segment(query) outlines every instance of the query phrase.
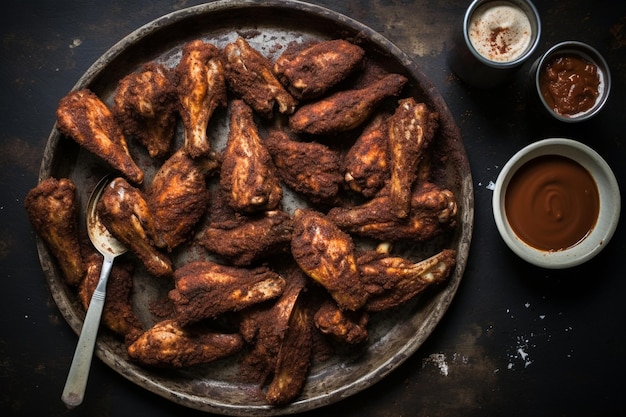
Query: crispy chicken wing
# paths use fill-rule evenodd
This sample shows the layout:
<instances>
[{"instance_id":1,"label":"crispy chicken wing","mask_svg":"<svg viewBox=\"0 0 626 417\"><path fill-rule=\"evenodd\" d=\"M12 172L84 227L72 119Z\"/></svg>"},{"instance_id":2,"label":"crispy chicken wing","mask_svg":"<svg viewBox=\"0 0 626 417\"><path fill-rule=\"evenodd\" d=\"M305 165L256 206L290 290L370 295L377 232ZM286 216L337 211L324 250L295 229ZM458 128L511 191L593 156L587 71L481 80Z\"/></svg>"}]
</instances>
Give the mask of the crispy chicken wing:
<instances>
[{"instance_id":1,"label":"crispy chicken wing","mask_svg":"<svg viewBox=\"0 0 626 417\"><path fill-rule=\"evenodd\" d=\"M410 199L411 207L409 217L402 219L398 218L392 210L392 204L387 187L382 190L375 197L364 204L352 207L333 207L328 214L328 218L345 231L376 239L393 241L401 239L410 239L422 241L429 239L439 234L447 228L454 226L457 209L456 198L450 190L444 189L432 183L424 182L416 186Z\"/></svg>"},{"instance_id":2,"label":"crispy chicken wing","mask_svg":"<svg viewBox=\"0 0 626 417\"><path fill-rule=\"evenodd\" d=\"M367 197L372 197L382 188L389 178L388 145L388 115L382 113L375 116L372 120L365 128L363 132L358 138L345 156L342 171L344 175L344 180L353 191L360 193Z\"/></svg>"},{"instance_id":3,"label":"crispy chicken wing","mask_svg":"<svg viewBox=\"0 0 626 417\"><path fill-rule=\"evenodd\" d=\"M132 344L128 348L128 354L134 360L143 365L156 367L179 368L208 363L231 355L239 351L243 346L243 340L239 334L219 333L202 328L190 327L182 327L174 320L165 320L156 324L144 333Z\"/></svg>"},{"instance_id":4,"label":"crispy chicken wing","mask_svg":"<svg viewBox=\"0 0 626 417\"><path fill-rule=\"evenodd\" d=\"M289 125L292 130L297 133L322 134L332 134L350 130L359 126L369 118L378 104L388 97L398 95L407 81L407 77L397 74L389 74L381 79L365 87L359 89L340 91L318 101L301 106L289 119Z\"/></svg>"},{"instance_id":5,"label":"crispy chicken wing","mask_svg":"<svg viewBox=\"0 0 626 417\"><path fill-rule=\"evenodd\" d=\"M294 230L291 244L292 254L297 263L303 271L326 289L337 303L341 309L356 310L363 306L368 296L360 280L354 254L354 244L350 236L342 231L321 213L306 209L298 209L294 214Z\"/></svg>"},{"instance_id":6,"label":"crispy chicken wing","mask_svg":"<svg viewBox=\"0 0 626 417\"><path fill-rule=\"evenodd\" d=\"M150 156L160 158L169 154L173 141L176 122L176 97L174 88L168 68L154 62L150 62L142 67L139 72L132 73L120 80L114 99L113 114L125 134L138 140L147 149Z\"/></svg>"},{"instance_id":7,"label":"crispy chicken wing","mask_svg":"<svg viewBox=\"0 0 626 417\"><path fill-rule=\"evenodd\" d=\"M57 127L62 134L71 138L84 148L101 158L111 166L119 171L133 183L140 184L143 180L144 174L131 157L123 132L109 109L94 93L87 89L70 92L60 100L56 113L57 119Z\"/></svg>"},{"instance_id":8,"label":"crispy chicken wing","mask_svg":"<svg viewBox=\"0 0 626 417\"><path fill-rule=\"evenodd\" d=\"M177 247L188 239L193 229L207 209L210 195L206 185L206 176L219 167L219 161L216 155L198 157L193 160L188 154L186 148L182 147L161 166L154 177L146 192L146 199L154 219L156 233L170 251Z\"/></svg>"},{"instance_id":9,"label":"crispy chicken wing","mask_svg":"<svg viewBox=\"0 0 626 417\"><path fill-rule=\"evenodd\" d=\"M364 50L360 47L342 39L338 39L307 44L302 44L287 49L276 61L274 65L274 72L295 98L306 100L321 97L331 88L344 79L360 66L364 56Z\"/></svg>"},{"instance_id":10,"label":"crispy chicken wing","mask_svg":"<svg viewBox=\"0 0 626 417\"><path fill-rule=\"evenodd\" d=\"M273 130L267 137L264 142L271 155L279 176L285 184L297 192L307 197L314 203L332 203L339 190L339 186L343 180L340 170L341 159L338 152L332 150L323 144L312 142L301 142L293 140L282 130Z\"/></svg>"},{"instance_id":11,"label":"crispy chicken wing","mask_svg":"<svg viewBox=\"0 0 626 417\"><path fill-rule=\"evenodd\" d=\"M403 218L408 216L411 206L411 194L413 185L417 177L418 167L421 158L433 137L438 126L438 113L430 111L424 103L416 103L413 98L400 100L399 105L390 120L389 135L390 194L392 205L391 209L396 216Z\"/></svg>"},{"instance_id":12,"label":"crispy chicken wing","mask_svg":"<svg viewBox=\"0 0 626 417\"><path fill-rule=\"evenodd\" d=\"M435 255L422 261L415 263L402 257L392 256L385 252L370 251L357 258L357 262L361 274L361 278L370 296L365 306L367 311L379 311L395 307L409 300L429 286L444 281L456 265L456 251L451 249L445 249Z\"/></svg>"},{"instance_id":13,"label":"crispy chicken wing","mask_svg":"<svg viewBox=\"0 0 626 417\"><path fill-rule=\"evenodd\" d=\"M262 115L268 118L272 117L275 105L278 105L279 113L290 114L294 112L297 102L282 85L273 73L271 64L267 58L250 46L246 40L240 37L236 41L224 47L224 65L228 84L234 92L240 96L249 106Z\"/></svg>"},{"instance_id":14,"label":"crispy chicken wing","mask_svg":"<svg viewBox=\"0 0 626 417\"><path fill-rule=\"evenodd\" d=\"M273 255L288 252L293 228L291 218L288 213L281 210L271 210L249 215L244 215L237 213L226 203L222 193L218 192L212 199L207 224L198 239L199 243L211 252L220 255L230 263L237 266L245 266Z\"/></svg>"},{"instance_id":15,"label":"crispy chicken wing","mask_svg":"<svg viewBox=\"0 0 626 417\"><path fill-rule=\"evenodd\" d=\"M29 191L25 199L25 207L30 221L35 231L44 241L57 261L66 283L72 286L78 285L84 277L85 267L82 256L78 228L78 207L75 184L69 179L47 178Z\"/></svg>"},{"instance_id":16,"label":"crispy chicken wing","mask_svg":"<svg viewBox=\"0 0 626 417\"><path fill-rule=\"evenodd\" d=\"M97 209L106 228L122 243L142 261L148 272L156 276L170 276L173 271L170 259L156 249L155 245L162 246L157 234L153 216L141 191L131 185L122 178L118 176L105 188L97 205Z\"/></svg>"},{"instance_id":17,"label":"crispy chicken wing","mask_svg":"<svg viewBox=\"0 0 626 417\"><path fill-rule=\"evenodd\" d=\"M342 311L333 300L328 300L322 304L315 314L314 318L315 324L322 333L332 336L335 339L353 345L361 344L368 339L368 334L367 325L369 321L369 313L362 311Z\"/></svg>"},{"instance_id":18,"label":"crispy chicken wing","mask_svg":"<svg viewBox=\"0 0 626 417\"><path fill-rule=\"evenodd\" d=\"M263 210L272 210L276 208L282 199L282 189L270 156L258 133L251 108L240 100L233 100L231 109L230 130L221 168L220 186L226 193L229 205L239 212L253 212Z\"/></svg>"},{"instance_id":19,"label":"crispy chicken wing","mask_svg":"<svg viewBox=\"0 0 626 417\"><path fill-rule=\"evenodd\" d=\"M179 109L184 128L184 147L192 158L209 154L211 150L210 140L207 136L207 126L215 110L221 106L225 107L227 103L227 93L224 70L220 57L220 50L213 45L199 40L194 40L184 45L181 59L174 71L175 75L176 92L178 97Z\"/></svg>"},{"instance_id":20,"label":"crispy chicken wing","mask_svg":"<svg viewBox=\"0 0 626 417\"><path fill-rule=\"evenodd\" d=\"M184 325L207 318L211 318L228 311L237 311L254 304L276 298L281 295L285 287L285 281L282 277L265 266L254 268L240 268L223 265L208 261L197 261L186 264L174 272L175 288L169 292L169 297L172 301L180 323Z\"/></svg>"}]
</instances>

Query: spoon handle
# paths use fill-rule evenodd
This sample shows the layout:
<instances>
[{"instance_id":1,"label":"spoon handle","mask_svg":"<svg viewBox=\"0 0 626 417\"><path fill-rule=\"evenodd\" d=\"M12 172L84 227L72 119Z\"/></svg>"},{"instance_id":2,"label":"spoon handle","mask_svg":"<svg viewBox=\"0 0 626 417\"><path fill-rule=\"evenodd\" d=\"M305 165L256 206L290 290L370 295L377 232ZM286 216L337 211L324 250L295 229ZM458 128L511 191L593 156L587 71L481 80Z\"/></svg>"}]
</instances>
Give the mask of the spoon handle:
<instances>
[{"instance_id":1,"label":"spoon handle","mask_svg":"<svg viewBox=\"0 0 626 417\"><path fill-rule=\"evenodd\" d=\"M112 266L114 257L105 255L97 287L92 296L80 334L78 342L73 358L64 389L61 398L68 408L73 408L81 404L83 400L91 363L106 294L106 287L108 279Z\"/></svg>"}]
</instances>

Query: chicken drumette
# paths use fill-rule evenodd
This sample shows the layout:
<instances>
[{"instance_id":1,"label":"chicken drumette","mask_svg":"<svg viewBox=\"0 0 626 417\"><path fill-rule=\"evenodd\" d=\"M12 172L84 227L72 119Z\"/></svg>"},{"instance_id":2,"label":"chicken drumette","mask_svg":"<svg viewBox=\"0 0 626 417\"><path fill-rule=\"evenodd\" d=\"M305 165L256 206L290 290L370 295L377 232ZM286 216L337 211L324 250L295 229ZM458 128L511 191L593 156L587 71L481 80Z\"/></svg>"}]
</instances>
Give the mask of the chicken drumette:
<instances>
[{"instance_id":1,"label":"chicken drumette","mask_svg":"<svg viewBox=\"0 0 626 417\"><path fill-rule=\"evenodd\" d=\"M227 81L232 90L242 98L249 106L262 115L268 118L272 117L275 105L278 105L279 113L290 114L294 112L297 102L278 80L272 71L272 67L268 59L256 50L244 39L240 37L234 42L225 46L223 53Z\"/></svg>"},{"instance_id":2,"label":"chicken drumette","mask_svg":"<svg viewBox=\"0 0 626 417\"><path fill-rule=\"evenodd\" d=\"M368 338L368 332L367 325L369 321L369 314L364 311L342 311L333 300L329 300L321 304L314 317L315 324L322 333L331 336L335 339L351 345L356 345L365 342Z\"/></svg>"},{"instance_id":3,"label":"chicken drumette","mask_svg":"<svg viewBox=\"0 0 626 417\"><path fill-rule=\"evenodd\" d=\"M156 276L170 276L173 271L171 262L167 256L157 250L155 246L164 246L157 234L153 216L141 191L131 185L119 176L113 180L104 190L97 205L97 209L103 223L113 236L126 246L142 261L148 272Z\"/></svg>"},{"instance_id":4,"label":"chicken drumette","mask_svg":"<svg viewBox=\"0 0 626 417\"><path fill-rule=\"evenodd\" d=\"M30 221L37 233L44 241L57 261L66 282L70 285L75 286L79 284L85 275L85 265L82 257L78 227L78 207L75 184L69 179L47 178L29 191L25 199L25 207Z\"/></svg>"},{"instance_id":5,"label":"chicken drumette","mask_svg":"<svg viewBox=\"0 0 626 417\"><path fill-rule=\"evenodd\" d=\"M318 101L301 106L289 119L289 125L292 130L297 133L322 134L332 134L347 131L357 127L367 120L375 109L385 98L398 95L407 81L407 77L397 74L389 74L365 87L352 90L340 91Z\"/></svg>"},{"instance_id":6,"label":"chicken drumette","mask_svg":"<svg viewBox=\"0 0 626 417\"><path fill-rule=\"evenodd\" d=\"M133 137L146 147L150 156L160 158L168 155L173 141L176 119L175 113L176 101L175 91L168 69L164 66L151 61L142 67L140 71L128 75L120 81L114 99L113 114L120 125L125 135Z\"/></svg>"},{"instance_id":7,"label":"chicken drumette","mask_svg":"<svg viewBox=\"0 0 626 417\"><path fill-rule=\"evenodd\" d=\"M221 168L220 185L228 200L229 205L239 212L252 212L275 209L281 201L282 191L271 157L259 136L251 108L241 100L233 100L231 108L230 130Z\"/></svg>"},{"instance_id":8,"label":"chicken drumette","mask_svg":"<svg viewBox=\"0 0 626 417\"><path fill-rule=\"evenodd\" d=\"M176 88L179 105L179 112L181 116L184 128L184 145L189 155L193 158L210 153L211 147L207 134L207 126L211 117L217 108L227 104L227 94L224 71L220 56L220 50L213 45L199 40L194 40L184 45L181 59L174 71Z\"/></svg>"},{"instance_id":9,"label":"chicken drumette","mask_svg":"<svg viewBox=\"0 0 626 417\"><path fill-rule=\"evenodd\" d=\"M70 92L60 100L57 110L57 127L62 134L70 137L84 148L101 158L111 166L119 171L133 183L139 184L143 181L144 173L133 160L129 152L126 140L122 131L109 108L91 91L86 89Z\"/></svg>"}]
</instances>

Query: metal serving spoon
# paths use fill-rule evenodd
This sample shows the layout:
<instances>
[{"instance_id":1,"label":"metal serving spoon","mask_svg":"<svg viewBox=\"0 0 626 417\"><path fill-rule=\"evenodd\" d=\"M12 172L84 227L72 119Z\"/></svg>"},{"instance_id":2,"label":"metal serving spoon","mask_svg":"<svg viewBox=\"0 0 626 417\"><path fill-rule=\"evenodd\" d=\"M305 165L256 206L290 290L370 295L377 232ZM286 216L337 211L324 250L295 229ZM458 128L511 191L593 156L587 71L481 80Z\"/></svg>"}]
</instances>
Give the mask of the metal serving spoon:
<instances>
[{"instance_id":1,"label":"metal serving spoon","mask_svg":"<svg viewBox=\"0 0 626 417\"><path fill-rule=\"evenodd\" d=\"M98 284L92 296L84 321L63 392L61 398L68 408L72 408L81 404L83 400L99 326L105 299L107 281L115 258L127 251L126 247L112 236L100 220L96 209L97 203L105 188L109 184L111 177L106 175L95 187L89 199L87 207L87 229L89 237L94 246L104 257Z\"/></svg>"}]
</instances>

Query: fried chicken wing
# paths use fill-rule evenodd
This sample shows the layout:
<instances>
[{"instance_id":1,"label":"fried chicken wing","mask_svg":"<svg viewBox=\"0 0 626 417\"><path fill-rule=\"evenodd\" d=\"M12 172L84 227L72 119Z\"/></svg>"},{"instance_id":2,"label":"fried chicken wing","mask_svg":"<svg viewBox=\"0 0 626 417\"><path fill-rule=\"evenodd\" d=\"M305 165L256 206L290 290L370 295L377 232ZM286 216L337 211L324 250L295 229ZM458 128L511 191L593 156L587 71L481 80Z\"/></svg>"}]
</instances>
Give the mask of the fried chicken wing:
<instances>
[{"instance_id":1,"label":"fried chicken wing","mask_svg":"<svg viewBox=\"0 0 626 417\"><path fill-rule=\"evenodd\" d=\"M409 215L411 200L412 187L417 177L418 167L421 157L432 139L438 126L438 113L430 111L424 103L416 103L413 98L402 99L390 120L389 133L390 196L392 204L391 209L396 216L403 218Z\"/></svg>"},{"instance_id":2,"label":"fried chicken wing","mask_svg":"<svg viewBox=\"0 0 626 417\"><path fill-rule=\"evenodd\" d=\"M238 266L246 266L270 256L288 252L293 228L291 218L288 213L281 210L264 211L256 214L244 215L235 212L226 202L222 193L218 192L212 199L207 224L198 238L198 242L209 251L219 255L227 260L231 264Z\"/></svg>"},{"instance_id":3,"label":"fried chicken wing","mask_svg":"<svg viewBox=\"0 0 626 417\"><path fill-rule=\"evenodd\" d=\"M381 79L363 88L337 92L327 97L315 102L301 106L289 119L289 126L296 133L323 134L330 134L348 131L359 126L368 119L375 109L385 98L398 95L407 81L407 77L397 74L389 74Z\"/></svg>"},{"instance_id":4,"label":"fried chicken wing","mask_svg":"<svg viewBox=\"0 0 626 417\"><path fill-rule=\"evenodd\" d=\"M165 320L156 324L144 333L132 344L128 348L128 353L131 358L142 365L156 367L179 368L208 363L231 355L239 351L243 346L243 340L239 334L221 333L194 327L182 327L174 320Z\"/></svg>"},{"instance_id":5,"label":"fried chicken wing","mask_svg":"<svg viewBox=\"0 0 626 417\"><path fill-rule=\"evenodd\" d=\"M338 304L341 309L356 310L363 306L368 296L360 280L354 254L354 244L350 236L342 231L333 223L321 213L306 209L298 209L294 214L294 230L291 245L292 255L302 270L310 277L324 287Z\"/></svg>"},{"instance_id":6,"label":"fried chicken wing","mask_svg":"<svg viewBox=\"0 0 626 417\"><path fill-rule=\"evenodd\" d=\"M388 115L383 113L376 115L372 120L365 128L363 132L358 138L345 156L342 171L345 181L353 191L360 193L366 197L373 197L386 183L390 175L388 157Z\"/></svg>"},{"instance_id":7,"label":"fried chicken wing","mask_svg":"<svg viewBox=\"0 0 626 417\"><path fill-rule=\"evenodd\" d=\"M237 311L249 306L265 301L276 298L281 295L285 287L285 281L281 276L264 266L253 268L240 268L222 265L209 261L197 261L186 264L174 272L175 288L167 294L172 301L180 323L184 325L207 318L211 318L228 311Z\"/></svg>"},{"instance_id":8,"label":"fried chicken wing","mask_svg":"<svg viewBox=\"0 0 626 417\"><path fill-rule=\"evenodd\" d=\"M155 245L162 246L157 234L153 216L142 192L136 188L131 186L127 181L118 176L104 190L97 206L101 220L110 233L126 246L141 260L149 273L156 276L170 276L173 271L171 262L168 257L156 249Z\"/></svg>"},{"instance_id":9,"label":"fried chicken wing","mask_svg":"<svg viewBox=\"0 0 626 417\"><path fill-rule=\"evenodd\" d=\"M323 333L331 336L335 339L353 345L364 343L368 338L368 334L367 325L369 321L369 313L362 311L342 311L335 302L328 300L322 304L315 314L314 319L316 327Z\"/></svg>"},{"instance_id":10,"label":"fried chicken wing","mask_svg":"<svg viewBox=\"0 0 626 417\"><path fill-rule=\"evenodd\" d=\"M185 147L182 147L167 160L156 173L153 180L146 191L146 199L154 219L156 233L165 244L167 249L171 251L187 240L198 222L206 210L209 203L210 195L206 185L206 176L218 168L220 159L215 155L198 157L194 159L189 156Z\"/></svg>"},{"instance_id":11,"label":"fried chicken wing","mask_svg":"<svg viewBox=\"0 0 626 417\"><path fill-rule=\"evenodd\" d=\"M345 231L376 239L393 241L401 239L410 239L422 241L432 238L448 228L454 226L457 210L456 198L450 190L442 188L432 183L424 182L415 187L410 201L411 207L409 217L402 219L398 218L392 210L392 204L387 186L373 198L364 204L352 207L334 207L328 213L328 218Z\"/></svg>"},{"instance_id":12,"label":"fried chicken wing","mask_svg":"<svg viewBox=\"0 0 626 417\"><path fill-rule=\"evenodd\" d=\"M62 134L71 138L84 148L101 158L115 169L119 171L133 183L139 184L143 181L144 173L137 165L130 155L125 137L120 127L108 107L100 100L98 96L88 89L82 89L69 93L60 100L56 113L57 119L57 127Z\"/></svg>"},{"instance_id":13,"label":"fried chicken wing","mask_svg":"<svg viewBox=\"0 0 626 417\"><path fill-rule=\"evenodd\" d=\"M273 130L267 137L264 142L271 155L279 176L285 184L297 192L307 197L314 203L329 203L333 201L339 191L339 187L343 180L340 170L341 159L338 152L332 150L323 144L312 142L300 142L293 140L282 130Z\"/></svg>"},{"instance_id":14,"label":"fried chicken wing","mask_svg":"<svg viewBox=\"0 0 626 417\"><path fill-rule=\"evenodd\" d=\"M287 114L293 113L298 102L282 85L273 73L271 64L268 59L255 49L244 39L239 37L236 41L224 47L224 64L228 85L251 107L257 112L268 118L272 117L275 105L277 105L280 113Z\"/></svg>"},{"instance_id":15,"label":"fried chicken wing","mask_svg":"<svg viewBox=\"0 0 626 417\"><path fill-rule=\"evenodd\" d=\"M184 147L192 158L209 154L211 150L211 145L207 133L207 126L213 114L217 108L227 106L227 93L224 70L220 56L221 52L216 46L199 40L194 40L184 45L181 59L174 71L176 79L176 92L178 97L179 109L184 128Z\"/></svg>"},{"instance_id":16,"label":"fried chicken wing","mask_svg":"<svg viewBox=\"0 0 626 417\"><path fill-rule=\"evenodd\" d=\"M175 91L168 68L154 62L150 62L142 67L139 72L132 73L120 80L114 99L113 114L125 135L136 138L147 150L151 157L162 158L169 154L173 141L176 122L176 98Z\"/></svg>"},{"instance_id":17,"label":"fried chicken wing","mask_svg":"<svg viewBox=\"0 0 626 417\"><path fill-rule=\"evenodd\" d=\"M303 99L307 100L320 97L358 68L364 58L364 50L360 47L342 39L338 39L307 44L302 44L297 47L288 48L276 61L274 65L274 72L292 95L298 99Z\"/></svg>"},{"instance_id":18,"label":"fried chicken wing","mask_svg":"<svg viewBox=\"0 0 626 417\"><path fill-rule=\"evenodd\" d=\"M362 280L370 296L365 306L368 311L381 311L398 306L412 298L429 286L441 282L447 278L456 265L456 251L451 249L445 249L440 252L422 261L415 263L402 257L392 256L385 252L370 251L357 258Z\"/></svg>"},{"instance_id":19,"label":"fried chicken wing","mask_svg":"<svg viewBox=\"0 0 626 417\"><path fill-rule=\"evenodd\" d=\"M133 310L131 302L132 278L134 267L132 263L116 261L112 267L107 285L107 292L102 314L102 324L114 332L124 337L132 343L143 331L142 325ZM100 254L93 252L86 258L87 272L85 278L80 285L78 294L84 309L88 309L93 294L98 284L103 260Z\"/></svg>"},{"instance_id":20,"label":"fried chicken wing","mask_svg":"<svg viewBox=\"0 0 626 417\"><path fill-rule=\"evenodd\" d=\"M220 186L226 193L229 205L239 212L253 212L263 210L271 210L276 209L282 198L282 190L271 157L259 136L251 108L241 100L233 100L231 109L230 130L221 168Z\"/></svg>"},{"instance_id":21,"label":"fried chicken wing","mask_svg":"<svg viewBox=\"0 0 626 417\"><path fill-rule=\"evenodd\" d=\"M78 285L84 277L85 267L81 252L78 224L78 207L75 184L69 179L47 178L29 191L25 199L25 207L30 221L35 231L44 241L57 261L66 283L72 286Z\"/></svg>"}]
</instances>

